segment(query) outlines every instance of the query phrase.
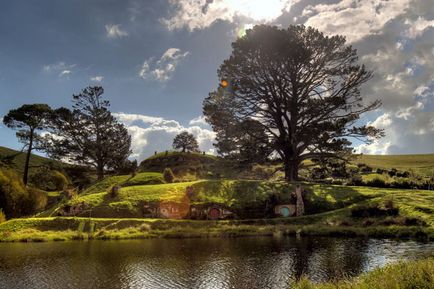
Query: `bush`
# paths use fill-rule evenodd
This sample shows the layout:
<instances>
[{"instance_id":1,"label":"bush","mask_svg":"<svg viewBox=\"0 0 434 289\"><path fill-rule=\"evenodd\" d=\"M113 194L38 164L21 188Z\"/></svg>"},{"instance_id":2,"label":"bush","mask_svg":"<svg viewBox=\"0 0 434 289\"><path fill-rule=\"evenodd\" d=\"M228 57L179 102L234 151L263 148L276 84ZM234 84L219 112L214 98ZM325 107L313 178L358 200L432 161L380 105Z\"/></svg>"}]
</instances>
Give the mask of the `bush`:
<instances>
[{"instance_id":1,"label":"bush","mask_svg":"<svg viewBox=\"0 0 434 289\"><path fill-rule=\"evenodd\" d=\"M43 191L39 190L35 188L28 188L29 194L33 206L32 210L36 212L44 210L46 207L48 202L48 198L46 193Z\"/></svg>"},{"instance_id":2,"label":"bush","mask_svg":"<svg viewBox=\"0 0 434 289\"><path fill-rule=\"evenodd\" d=\"M8 218L15 217L19 217L23 215L30 214L33 208L32 201L27 190L22 181L15 171L8 169L0 168L0 207L3 208L4 212Z\"/></svg>"},{"instance_id":3,"label":"bush","mask_svg":"<svg viewBox=\"0 0 434 289\"><path fill-rule=\"evenodd\" d=\"M379 204L375 203L370 205L364 206L363 205L354 207L351 209L351 213L352 217L357 218L382 217L387 216L397 216L399 213L399 209L395 207L394 206L390 207L381 208Z\"/></svg>"},{"instance_id":4,"label":"bush","mask_svg":"<svg viewBox=\"0 0 434 289\"><path fill-rule=\"evenodd\" d=\"M392 176L396 176L398 171L396 170L398 169L393 168L392 169L388 171L389 176L394 177Z\"/></svg>"},{"instance_id":5,"label":"bush","mask_svg":"<svg viewBox=\"0 0 434 289\"><path fill-rule=\"evenodd\" d=\"M174 182L175 176L170 168L165 168L163 173L163 177L165 181L165 182L170 183Z\"/></svg>"},{"instance_id":6,"label":"bush","mask_svg":"<svg viewBox=\"0 0 434 289\"><path fill-rule=\"evenodd\" d=\"M6 216L3 211L4 210L0 208L0 223L7 221L6 220Z\"/></svg>"},{"instance_id":7,"label":"bush","mask_svg":"<svg viewBox=\"0 0 434 289\"><path fill-rule=\"evenodd\" d=\"M112 185L111 187L110 185L108 192L112 198L116 198L118 196L121 189L122 188L118 185Z\"/></svg>"},{"instance_id":8,"label":"bush","mask_svg":"<svg viewBox=\"0 0 434 289\"><path fill-rule=\"evenodd\" d=\"M261 165L257 164L252 167L252 172L255 178L256 179L260 179L267 180L272 177L275 172L275 170L273 167Z\"/></svg>"},{"instance_id":9,"label":"bush","mask_svg":"<svg viewBox=\"0 0 434 289\"><path fill-rule=\"evenodd\" d=\"M30 183L39 189L47 191L59 191L64 189L69 183L68 178L60 172L56 170L40 169L35 173L30 176Z\"/></svg>"},{"instance_id":10,"label":"bush","mask_svg":"<svg viewBox=\"0 0 434 289\"><path fill-rule=\"evenodd\" d=\"M385 179L381 177L377 176L372 179L368 180L366 183L367 186L375 187L379 187L384 188L388 186L386 183Z\"/></svg>"}]
</instances>

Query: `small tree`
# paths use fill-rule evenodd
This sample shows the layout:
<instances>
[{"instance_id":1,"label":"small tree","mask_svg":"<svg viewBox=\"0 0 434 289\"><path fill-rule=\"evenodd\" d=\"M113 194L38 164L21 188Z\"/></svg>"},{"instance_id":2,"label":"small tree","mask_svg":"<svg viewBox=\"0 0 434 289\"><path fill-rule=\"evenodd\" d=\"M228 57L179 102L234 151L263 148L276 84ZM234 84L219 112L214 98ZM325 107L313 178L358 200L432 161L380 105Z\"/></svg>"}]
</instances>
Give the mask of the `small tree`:
<instances>
[{"instance_id":1,"label":"small tree","mask_svg":"<svg viewBox=\"0 0 434 289\"><path fill-rule=\"evenodd\" d=\"M165 170L163 172L163 177L165 181L165 182L170 183L174 182L175 176L170 168L165 168Z\"/></svg>"},{"instance_id":2,"label":"small tree","mask_svg":"<svg viewBox=\"0 0 434 289\"><path fill-rule=\"evenodd\" d=\"M173 143L173 148L176 149L181 149L183 153L184 152L189 151L195 152L199 150L199 147L197 142L194 136L191 134L187 132L182 132L175 137Z\"/></svg>"},{"instance_id":3,"label":"small tree","mask_svg":"<svg viewBox=\"0 0 434 289\"><path fill-rule=\"evenodd\" d=\"M20 142L24 144L27 149L23 178L24 185L27 185L28 179L28 175L31 153L34 148L36 149L43 150L40 146L40 137L37 132L46 128L49 119L52 112L51 108L46 104L26 104L16 109L10 110L7 115L3 117L3 122L7 127L18 130L16 134Z\"/></svg>"}]
</instances>

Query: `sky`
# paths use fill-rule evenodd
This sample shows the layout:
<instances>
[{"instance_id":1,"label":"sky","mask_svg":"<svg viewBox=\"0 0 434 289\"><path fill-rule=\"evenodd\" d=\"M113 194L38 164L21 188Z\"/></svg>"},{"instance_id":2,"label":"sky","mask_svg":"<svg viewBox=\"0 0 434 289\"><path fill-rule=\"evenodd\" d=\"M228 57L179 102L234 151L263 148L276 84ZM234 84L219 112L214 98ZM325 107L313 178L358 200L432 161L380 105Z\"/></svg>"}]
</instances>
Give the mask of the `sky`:
<instances>
[{"instance_id":1,"label":"sky","mask_svg":"<svg viewBox=\"0 0 434 289\"><path fill-rule=\"evenodd\" d=\"M362 87L362 93L366 101L380 99L383 104L381 108L364 116L361 121L385 130L385 137L369 145L355 143L356 151L371 154L434 153L434 0L188 0L31 0L27 1L3 0L0 4L0 116L26 103L47 103L52 107L71 106L72 95L89 85L102 85L116 117L126 125L132 137L132 157L140 161L158 151L170 149L174 135L187 130L197 137L201 150L213 153L214 133L202 116L202 100L218 86L217 68L231 53L231 43L255 24L269 24L284 28L294 24L313 26L328 35L345 35L347 42L358 50L359 60L374 72L374 77ZM15 132L0 123L0 145L17 149L21 148L15 137Z\"/></svg>"}]
</instances>

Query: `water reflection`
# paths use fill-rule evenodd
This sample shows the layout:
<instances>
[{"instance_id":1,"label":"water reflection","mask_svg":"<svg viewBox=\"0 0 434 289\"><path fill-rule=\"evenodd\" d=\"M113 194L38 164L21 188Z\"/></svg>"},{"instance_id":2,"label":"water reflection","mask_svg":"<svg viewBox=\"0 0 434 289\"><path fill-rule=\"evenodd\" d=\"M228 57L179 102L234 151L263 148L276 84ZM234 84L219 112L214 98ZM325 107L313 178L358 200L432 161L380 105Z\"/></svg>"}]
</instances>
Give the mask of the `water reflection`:
<instances>
[{"instance_id":1,"label":"water reflection","mask_svg":"<svg viewBox=\"0 0 434 289\"><path fill-rule=\"evenodd\" d=\"M289 288L291 280L304 274L316 281L323 281L341 277L358 275L362 272L402 258L415 258L434 253L434 243L401 242L388 240L317 238L240 238L234 239L147 240L74 242L22 244L0 244L0 288L195 288Z\"/></svg>"}]
</instances>

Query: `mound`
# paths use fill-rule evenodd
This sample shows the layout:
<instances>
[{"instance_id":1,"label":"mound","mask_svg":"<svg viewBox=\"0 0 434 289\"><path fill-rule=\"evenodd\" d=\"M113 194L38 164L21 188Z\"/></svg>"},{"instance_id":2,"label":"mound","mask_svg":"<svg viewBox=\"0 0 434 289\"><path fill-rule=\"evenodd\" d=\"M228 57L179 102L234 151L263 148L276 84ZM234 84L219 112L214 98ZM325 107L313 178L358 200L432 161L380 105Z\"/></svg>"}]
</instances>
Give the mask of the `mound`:
<instances>
[{"instance_id":1,"label":"mound","mask_svg":"<svg viewBox=\"0 0 434 289\"><path fill-rule=\"evenodd\" d=\"M176 152L164 152L155 155L141 162L140 167L141 171L146 171L163 172L165 168L171 168L174 173L178 176L192 175L194 178L199 177L203 177L209 174L217 174L220 170L221 159L215 156L199 153L194 153L186 152L188 153Z\"/></svg>"}]
</instances>

